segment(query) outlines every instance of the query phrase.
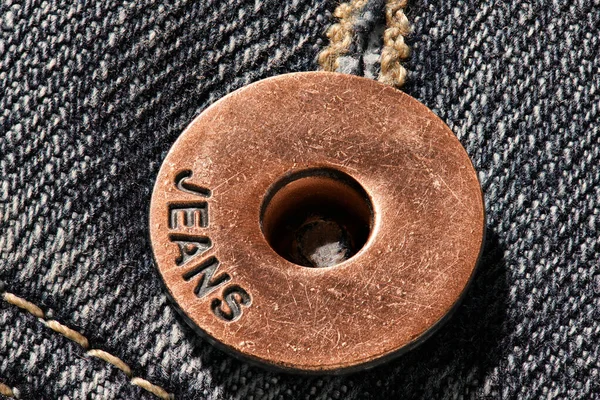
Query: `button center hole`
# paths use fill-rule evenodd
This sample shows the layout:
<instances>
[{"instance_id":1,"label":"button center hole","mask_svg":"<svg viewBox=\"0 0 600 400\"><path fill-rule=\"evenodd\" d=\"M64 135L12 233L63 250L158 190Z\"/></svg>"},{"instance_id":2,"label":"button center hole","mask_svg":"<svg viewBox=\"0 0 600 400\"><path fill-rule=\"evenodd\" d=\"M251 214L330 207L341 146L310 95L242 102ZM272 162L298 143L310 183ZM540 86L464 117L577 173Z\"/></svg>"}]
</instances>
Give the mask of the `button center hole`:
<instances>
[{"instance_id":1,"label":"button center hole","mask_svg":"<svg viewBox=\"0 0 600 400\"><path fill-rule=\"evenodd\" d=\"M261 227L264 235L270 245L280 256L298 265L315 268L335 266L353 257L366 243L371 232L373 217L372 204L364 188L350 176L340 171L332 169L311 169L288 175L274 184L267 193L263 202L261 217Z\"/></svg>"}]
</instances>

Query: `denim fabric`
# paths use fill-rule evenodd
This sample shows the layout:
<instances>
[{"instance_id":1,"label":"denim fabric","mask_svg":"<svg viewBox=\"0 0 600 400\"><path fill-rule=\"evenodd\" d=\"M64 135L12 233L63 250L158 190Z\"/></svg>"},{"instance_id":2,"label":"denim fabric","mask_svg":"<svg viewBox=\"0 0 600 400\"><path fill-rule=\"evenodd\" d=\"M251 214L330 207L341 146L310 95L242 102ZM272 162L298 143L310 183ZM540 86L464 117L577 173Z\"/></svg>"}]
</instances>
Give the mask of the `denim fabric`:
<instances>
[{"instance_id":1,"label":"denim fabric","mask_svg":"<svg viewBox=\"0 0 600 400\"><path fill-rule=\"evenodd\" d=\"M0 299L0 381L22 399L157 399L153 393L131 382L140 377L179 399L323 399L600 398L600 247L598 229L600 190L600 2L596 0L411 1L406 13L414 25L408 92L436 112L452 128L466 148L480 174L488 213L487 241L481 267L465 300L451 320L425 344L396 360L372 370L347 376L298 376L268 372L225 355L197 336L179 316L168 300L153 261L146 225L150 194L161 161L180 132L202 109L227 93L250 82L280 73L316 69L316 55L327 43L324 34L336 5L334 1L285 0L205 0L71 1L3 0L0 4L0 275L4 291L32 302L45 313L42 319ZM381 1L372 1L348 57L355 59L351 72L376 77L377 62L384 12ZM87 337L90 346L119 358L131 368L131 377L46 325L52 319Z\"/></svg>"}]
</instances>

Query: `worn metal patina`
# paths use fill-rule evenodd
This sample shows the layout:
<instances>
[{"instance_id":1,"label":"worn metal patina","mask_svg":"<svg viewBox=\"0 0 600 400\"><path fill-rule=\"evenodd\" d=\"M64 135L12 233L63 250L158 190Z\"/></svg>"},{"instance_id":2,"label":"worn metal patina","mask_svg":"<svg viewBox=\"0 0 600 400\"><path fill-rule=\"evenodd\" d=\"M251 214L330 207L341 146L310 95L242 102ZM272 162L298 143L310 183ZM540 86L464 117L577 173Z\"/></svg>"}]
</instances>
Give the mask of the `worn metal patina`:
<instances>
[{"instance_id":1,"label":"worn metal patina","mask_svg":"<svg viewBox=\"0 0 600 400\"><path fill-rule=\"evenodd\" d=\"M191 325L217 345L243 358L276 368L304 372L344 372L371 366L414 346L431 334L456 306L473 275L482 248L485 223L482 195L477 176L465 150L449 128L425 106L398 90L364 78L333 73L313 72L284 75L257 82L226 96L203 112L181 135L164 161L151 199L150 231L156 262L172 298Z\"/></svg>"}]
</instances>

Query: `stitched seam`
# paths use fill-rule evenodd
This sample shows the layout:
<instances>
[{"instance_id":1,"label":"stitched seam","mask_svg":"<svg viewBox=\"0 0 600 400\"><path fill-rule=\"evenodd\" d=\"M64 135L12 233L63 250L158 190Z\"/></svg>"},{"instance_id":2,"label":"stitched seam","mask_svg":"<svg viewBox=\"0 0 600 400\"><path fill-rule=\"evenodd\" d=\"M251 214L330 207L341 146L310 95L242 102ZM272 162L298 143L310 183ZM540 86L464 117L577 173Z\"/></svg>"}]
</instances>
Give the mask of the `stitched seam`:
<instances>
[{"instance_id":1,"label":"stitched seam","mask_svg":"<svg viewBox=\"0 0 600 400\"><path fill-rule=\"evenodd\" d=\"M138 386L164 400L170 400L174 399L174 395L169 393L161 387L154 384L140 377L133 377L129 366L119 358L104 351L99 349L89 349L89 341L85 336L55 320L51 320L47 319L43 311L36 305L20 297L8 292L3 292L3 299L8 303L18 307L26 311L32 315L42 320L41 322L49 328L80 345L86 351L86 355L101 359L124 372L130 379L131 384ZM14 393L12 389L7 386L0 383L0 393L10 397L14 397Z\"/></svg>"},{"instance_id":2,"label":"stitched seam","mask_svg":"<svg viewBox=\"0 0 600 400\"><path fill-rule=\"evenodd\" d=\"M326 34L330 40L330 44L318 55L318 62L323 70L333 72L337 70L339 66L339 57L347 53L351 45L357 13L366 5L367 0L353 0L350 2L341 3L334 12L334 17L338 18L339 22L331 26L328 30Z\"/></svg>"},{"instance_id":3,"label":"stitched seam","mask_svg":"<svg viewBox=\"0 0 600 400\"><path fill-rule=\"evenodd\" d=\"M383 47L381 54L381 71L378 80L385 84L398 87L402 87L406 81L407 75L407 71L401 63L401 61L406 60L410 55L410 48L405 42L405 37L411 33L411 26L404 12L408 0L386 0L386 23L387 27L384 32Z\"/></svg>"},{"instance_id":4,"label":"stitched seam","mask_svg":"<svg viewBox=\"0 0 600 400\"><path fill-rule=\"evenodd\" d=\"M13 398L15 397L15 393L12 388L2 383L0 383L0 395L3 395L7 397Z\"/></svg>"}]
</instances>

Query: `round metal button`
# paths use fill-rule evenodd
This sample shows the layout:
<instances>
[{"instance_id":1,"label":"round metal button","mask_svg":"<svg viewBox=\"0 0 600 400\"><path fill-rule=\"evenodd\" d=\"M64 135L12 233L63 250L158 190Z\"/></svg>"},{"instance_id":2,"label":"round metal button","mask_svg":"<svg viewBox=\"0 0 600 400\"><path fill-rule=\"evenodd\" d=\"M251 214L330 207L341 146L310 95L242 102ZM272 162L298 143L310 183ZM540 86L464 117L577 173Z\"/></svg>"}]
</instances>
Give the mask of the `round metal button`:
<instances>
[{"instance_id":1,"label":"round metal button","mask_svg":"<svg viewBox=\"0 0 600 400\"><path fill-rule=\"evenodd\" d=\"M371 366L416 345L433 331L457 304L473 274L482 247L485 221L482 195L477 176L465 150L447 126L422 104L400 91L365 78L332 73L314 72L283 75L254 83L219 100L195 119L174 144L160 170L151 201L150 234L156 262L170 295L191 325L219 346L249 360L282 369L306 372L341 372Z\"/></svg>"}]
</instances>

